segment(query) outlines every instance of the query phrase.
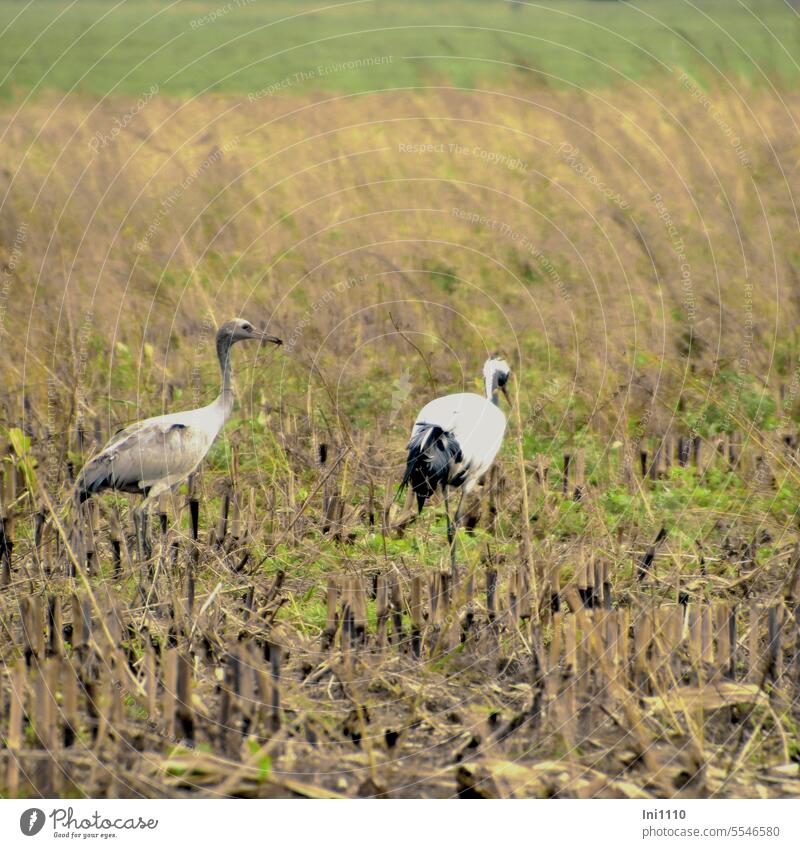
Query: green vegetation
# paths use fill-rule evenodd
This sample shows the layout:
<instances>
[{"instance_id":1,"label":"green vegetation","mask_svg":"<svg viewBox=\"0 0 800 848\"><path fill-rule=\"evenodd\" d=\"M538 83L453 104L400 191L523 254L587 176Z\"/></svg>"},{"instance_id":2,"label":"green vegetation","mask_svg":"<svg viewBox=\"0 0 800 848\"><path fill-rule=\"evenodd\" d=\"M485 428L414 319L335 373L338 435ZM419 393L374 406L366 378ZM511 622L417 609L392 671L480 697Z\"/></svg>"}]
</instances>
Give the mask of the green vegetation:
<instances>
[{"instance_id":1,"label":"green vegetation","mask_svg":"<svg viewBox=\"0 0 800 848\"><path fill-rule=\"evenodd\" d=\"M590 87L616 85L625 79L639 80L683 67L699 79L717 83L723 74L734 83L795 82L800 74L797 63L800 21L783 0L749 0L745 4L721 0L642 0L627 4L584 0L547 0L533 4L478 0L434 0L430 2L379 0L337 3L248 0L174 3L132 0L117 5L89 0L69 4L55 0L41 0L24 6L4 0L0 4L3 49L0 55L0 91L7 96L50 90L139 96L156 84L162 93L181 96L212 92L261 93L273 90L300 97L316 90L350 92L396 87L450 84L466 88L512 81L525 85Z\"/></svg>"}]
</instances>

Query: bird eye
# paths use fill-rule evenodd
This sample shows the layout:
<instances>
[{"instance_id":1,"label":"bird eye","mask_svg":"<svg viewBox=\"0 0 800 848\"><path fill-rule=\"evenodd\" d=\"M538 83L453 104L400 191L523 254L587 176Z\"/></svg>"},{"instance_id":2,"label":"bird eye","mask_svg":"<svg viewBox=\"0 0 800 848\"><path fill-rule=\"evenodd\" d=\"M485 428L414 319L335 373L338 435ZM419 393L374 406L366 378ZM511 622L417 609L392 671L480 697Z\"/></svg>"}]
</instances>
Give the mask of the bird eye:
<instances>
[{"instance_id":1,"label":"bird eye","mask_svg":"<svg viewBox=\"0 0 800 848\"><path fill-rule=\"evenodd\" d=\"M241 328L246 332L252 332L253 328L251 324L247 323Z\"/></svg>"}]
</instances>

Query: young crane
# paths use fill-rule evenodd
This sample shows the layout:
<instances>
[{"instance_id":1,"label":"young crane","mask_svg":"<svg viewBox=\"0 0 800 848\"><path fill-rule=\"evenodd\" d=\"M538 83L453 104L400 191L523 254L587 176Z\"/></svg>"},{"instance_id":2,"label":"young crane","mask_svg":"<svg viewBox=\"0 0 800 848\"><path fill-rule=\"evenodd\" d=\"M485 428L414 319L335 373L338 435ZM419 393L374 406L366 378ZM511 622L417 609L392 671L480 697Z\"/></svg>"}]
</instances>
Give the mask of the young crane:
<instances>
[{"instance_id":1,"label":"young crane","mask_svg":"<svg viewBox=\"0 0 800 848\"><path fill-rule=\"evenodd\" d=\"M221 326L216 335L216 348L222 375L220 395L211 403L201 408L149 418L118 431L101 451L84 465L77 482L77 500L81 503L96 493L109 489L145 495L144 500L133 513L140 558L149 558L150 552L147 537L147 512L152 501L184 480L198 468L231 413L234 402L231 363L231 349L238 341L253 340L282 345L281 339L255 330L251 323L242 319L234 319Z\"/></svg>"},{"instance_id":2,"label":"young crane","mask_svg":"<svg viewBox=\"0 0 800 848\"><path fill-rule=\"evenodd\" d=\"M474 393L457 393L438 398L425 405L417 416L409 441L406 469L401 485L401 492L409 484L416 496L419 512L439 487L442 491L447 519L447 529L452 571L456 575L455 537L460 521L464 497L490 468L502 443L507 420L499 407L498 392L502 391L508 401L507 383L511 367L496 354L485 362L483 371L486 393L485 397ZM450 488L462 490L454 518L450 518L448 492Z\"/></svg>"}]
</instances>

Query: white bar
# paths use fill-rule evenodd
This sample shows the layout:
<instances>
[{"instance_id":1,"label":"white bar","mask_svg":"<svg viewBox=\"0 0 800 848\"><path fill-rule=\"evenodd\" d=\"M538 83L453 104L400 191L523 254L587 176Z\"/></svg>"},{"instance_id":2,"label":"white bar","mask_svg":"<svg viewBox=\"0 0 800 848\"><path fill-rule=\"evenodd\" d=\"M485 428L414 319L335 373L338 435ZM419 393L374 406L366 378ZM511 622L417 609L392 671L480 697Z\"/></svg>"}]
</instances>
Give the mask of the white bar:
<instances>
[{"instance_id":1,"label":"white bar","mask_svg":"<svg viewBox=\"0 0 800 848\"><path fill-rule=\"evenodd\" d=\"M588 848L622 848L635 845L744 846L800 846L800 800L700 800L649 802L604 800L479 801L322 801L209 799L205 800L140 800L0 801L0 845L31 846L42 842L157 846L238 848L244 838L258 845L292 848L297 845L325 848L363 848L366 842L378 848L425 848L439 844L444 848L504 848L513 841L523 848L571 848L579 845ZM156 821L153 826L130 830L81 826L81 819L94 819L95 814L117 825L127 820ZM32 808L45 815L43 827L34 837L22 834L20 817ZM710 836L707 829L771 828L774 835L748 835L743 831ZM74 823L65 828L70 807Z\"/></svg>"}]
</instances>

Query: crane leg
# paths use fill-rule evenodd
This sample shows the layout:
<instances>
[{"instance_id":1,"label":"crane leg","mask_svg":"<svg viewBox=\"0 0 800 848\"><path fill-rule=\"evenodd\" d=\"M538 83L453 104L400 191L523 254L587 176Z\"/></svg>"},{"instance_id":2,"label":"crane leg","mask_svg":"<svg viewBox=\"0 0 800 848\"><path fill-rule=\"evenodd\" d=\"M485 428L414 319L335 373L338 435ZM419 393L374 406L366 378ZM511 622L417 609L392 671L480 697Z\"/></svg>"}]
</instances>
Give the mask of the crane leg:
<instances>
[{"instance_id":1,"label":"crane leg","mask_svg":"<svg viewBox=\"0 0 800 848\"><path fill-rule=\"evenodd\" d=\"M447 525L447 532L448 544L452 553L453 541L453 530L450 516L449 501L446 484L443 488L443 497L446 517Z\"/></svg>"},{"instance_id":2,"label":"crane leg","mask_svg":"<svg viewBox=\"0 0 800 848\"><path fill-rule=\"evenodd\" d=\"M457 568L455 547L456 535L460 526L462 515L462 509L464 501L465 493L464 489L462 488L458 502L453 522L453 538L451 544L451 570L452 578L454 585L458 578L458 572Z\"/></svg>"},{"instance_id":3,"label":"crane leg","mask_svg":"<svg viewBox=\"0 0 800 848\"><path fill-rule=\"evenodd\" d=\"M149 538L149 509L152 502L157 500L163 493L169 491L170 487L169 483L159 482L148 489L146 496L134 513L134 523L136 528L139 559L143 562L150 560L152 556L152 549Z\"/></svg>"},{"instance_id":4,"label":"crane leg","mask_svg":"<svg viewBox=\"0 0 800 848\"><path fill-rule=\"evenodd\" d=\"M148 513L148 507L144 504L133 512L134 526L136 533L138 558L142 562L149 560L152 555L152 549L149 542Z\"/></svg>"},{"instance_id":5,"label":"crane leg","mask_svg":"<svg viewBox=\"0 0 800 848\"><path fill-rule=\"evenodd\" d=\"M456 581L457 577L456 548L455 549L456 535L460 520L464 494L462 490L454 520L452 522L450 517L449 502L447 491L447 485L444 488L444 501L447 520L447 531L451 565L452 580Z\"/></svg>"},{"instance_id":6,"label":"crane leg","mask_svg":"<svg viewBox=\"0 0 800 848\"><path fill-rule=\"evenodd\" d=\"M464 501L465 495L465 491L462 489L459 499L454 519L455 529L457 531L460 525L461 520L462 516L462 509Z\"/></svg>"}]
</instances>

